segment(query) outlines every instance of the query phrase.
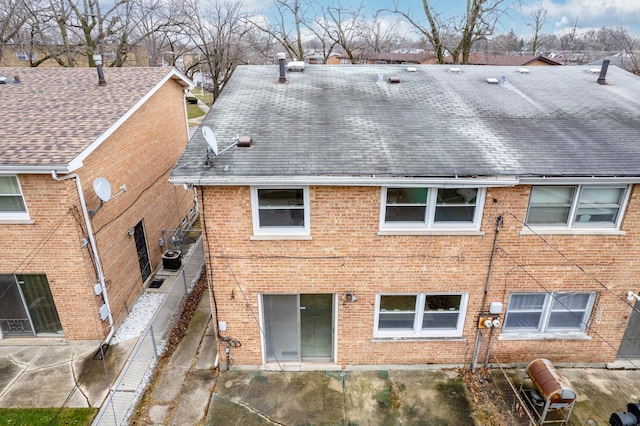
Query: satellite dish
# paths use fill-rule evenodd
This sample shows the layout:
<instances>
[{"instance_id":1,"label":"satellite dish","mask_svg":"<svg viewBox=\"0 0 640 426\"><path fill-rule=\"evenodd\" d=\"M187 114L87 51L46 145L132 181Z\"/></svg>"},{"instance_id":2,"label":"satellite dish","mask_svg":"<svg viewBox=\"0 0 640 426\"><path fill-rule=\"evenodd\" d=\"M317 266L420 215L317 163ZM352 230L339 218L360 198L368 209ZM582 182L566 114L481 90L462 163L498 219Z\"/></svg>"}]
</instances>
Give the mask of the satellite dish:
<instances>
[{"instance_id":1,"label":"satellite dish","mask_svg":"<svg viewBox=\"0 0 640 426\"><path fill-rule=\"evenodd\" d=\"M111 188L110 184L107 179L102 177L99 177L94 180L93 184L93 188L95 192L98 197L102 202L106 202L110 200L111 196Z\"/></svg>"},{"instance_id":2,"label":"satellite dish","mask_svg":"<svg viewBox=\"0 0 640 426\"><path fill-rule=\"evenodd\" d=\"M218 156L219 152L217 142L215 135L213 131L210 127L206 126L202 127L202 132L204 136L207 143L215 155Z\"/></svg>"}]
</instances>

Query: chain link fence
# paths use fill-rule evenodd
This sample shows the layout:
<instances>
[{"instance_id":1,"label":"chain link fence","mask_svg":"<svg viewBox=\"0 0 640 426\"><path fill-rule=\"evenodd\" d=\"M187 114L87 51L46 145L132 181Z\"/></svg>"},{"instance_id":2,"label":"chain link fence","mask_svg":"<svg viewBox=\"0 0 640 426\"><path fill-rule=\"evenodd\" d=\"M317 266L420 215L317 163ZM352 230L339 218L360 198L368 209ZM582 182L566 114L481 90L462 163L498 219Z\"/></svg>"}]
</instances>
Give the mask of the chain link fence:
<instances>
[{"instance_id":1,"label":"chain link fence","mask_svg":"<svg viewBox=\"0 0 640 426\"><path fill-rule=\"evenodd\" d=\"M199 279L204 268L204 254L199 231L193 230L164 231L170 240L164 239L175 249L180 249L183 255L182 260L183 267L175 274L165 273L161 270L156 276L165 279L164 285L171 285L167 291L163 301L157 310L145 332L140 336L123 370L115 383L110 389L104 404L93 422L93 426L105 426L126 425L153 372L159 357L163 352L166 344L166 340L175 322L180 316L183 301Z\"/></svg>"}]
</instances>

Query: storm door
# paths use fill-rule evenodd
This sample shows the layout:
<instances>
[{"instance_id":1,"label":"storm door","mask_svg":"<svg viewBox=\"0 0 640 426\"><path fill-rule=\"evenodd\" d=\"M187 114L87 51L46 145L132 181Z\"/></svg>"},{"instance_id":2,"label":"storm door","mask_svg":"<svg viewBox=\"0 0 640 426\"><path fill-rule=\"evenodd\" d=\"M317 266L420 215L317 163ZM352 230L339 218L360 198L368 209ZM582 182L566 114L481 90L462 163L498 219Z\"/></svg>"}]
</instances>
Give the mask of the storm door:
<instances>
[{"instance_id":1,"label":"storm door","mask_svg":"<svg viewBox=\"0 0 640 426\"><path fill-rule=\"evenodd\" d=\"M32 275L0 275L0 335L6 337L18 337L40 335L62 334L62 329L58 314L55 306L46 275L42 274Z\"/></svg>"},{"instance_id":2,"label":"storm door","mask_svg":"<svg viewBox=\"0 0 640 426\"><path fill-rule=\"evenodd\" d=\"M328 361L332 360L333 324L333 294L303 294L301 295L262 295L263 302L265 337L265 352L267 361Z\"/></svg>"},{"instance_id":3,"label":"storm door","mask_svg":"<svg viewBox=\"0 0 640 426\"><path fill-rule=\"evenodd\" d=\"M151 267L146 241L144 229L142 220L134 227L134 236L138 258L141 272L143 284L151 274Z\"/></svg>"},{"instance_id":4,"label":"storm door","mask_svg":"<svg viewBox=\"0 0 640 426\"><path fill-rule=\"evenodd\" d=\"M11 337L34 336L35 334L32 323L26 308L26 304L15 275L0 275L0 329L2 337Z\"/></svg>"},{"instance_id":5,"label":"storm door","mask_svg":"<svg viewBox=\"0 0 640 426\"><path fill-rule=\"evenodd\" d=\"M617 359L621 360L632 359L640 359L640 315L637 310L640 310L640 301L636 301L634 309L631 314L629 319L627 328L624 334L622 342L619 348Z\"/></svg>"}]
</instances>

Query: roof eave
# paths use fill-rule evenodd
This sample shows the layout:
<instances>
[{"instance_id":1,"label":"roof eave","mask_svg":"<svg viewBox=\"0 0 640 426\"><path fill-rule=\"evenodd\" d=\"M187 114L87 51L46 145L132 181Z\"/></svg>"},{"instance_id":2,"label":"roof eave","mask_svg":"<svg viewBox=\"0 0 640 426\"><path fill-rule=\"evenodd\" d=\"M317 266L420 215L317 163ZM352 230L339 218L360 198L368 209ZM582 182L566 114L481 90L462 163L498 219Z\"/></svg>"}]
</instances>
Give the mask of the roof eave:
<instances>
[{"instance_id":1,"label":"roof eave","mask_svg":"<svg viewBox=\"0 0 640 426\"><path fill-rule=\"evenodd\" d=\"M0 174L9 174L13 175L22 174L51 174L52 171L63 174L70 173L74 170L68 165L42 165L36 166L14 165L2 165L0 168Z\"/></svg>"}]
</instances>

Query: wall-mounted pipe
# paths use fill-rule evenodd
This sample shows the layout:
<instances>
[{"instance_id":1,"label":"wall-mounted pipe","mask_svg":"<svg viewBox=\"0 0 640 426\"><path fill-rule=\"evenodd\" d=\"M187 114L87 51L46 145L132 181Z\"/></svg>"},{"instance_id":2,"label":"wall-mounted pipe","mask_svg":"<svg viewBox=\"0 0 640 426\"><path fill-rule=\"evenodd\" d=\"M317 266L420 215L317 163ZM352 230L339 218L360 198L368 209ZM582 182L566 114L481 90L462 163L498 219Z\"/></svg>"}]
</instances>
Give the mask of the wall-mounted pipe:
<instances>
[{"instance_id":1,"label":"wall-mounted pipe","mask_svg":"<svg viewBox=\"0 0 640 426\"><path fill-rule=\"evenodd\" d=\"M103 342L108 344L115 332L114 323L109 302L105 280L98 251L91 224L88 209L86 205L80 178L76 173L68 174L60 177L55 170L52 170L52 177L57 181L63 181L69 179L74 179L75 181L78 193L87 230L88 237L91 247L98 275L99 284L102 290L103 299L107 309L107 315L109 322L110 330Z\"/></svg>"}]
</instances>

